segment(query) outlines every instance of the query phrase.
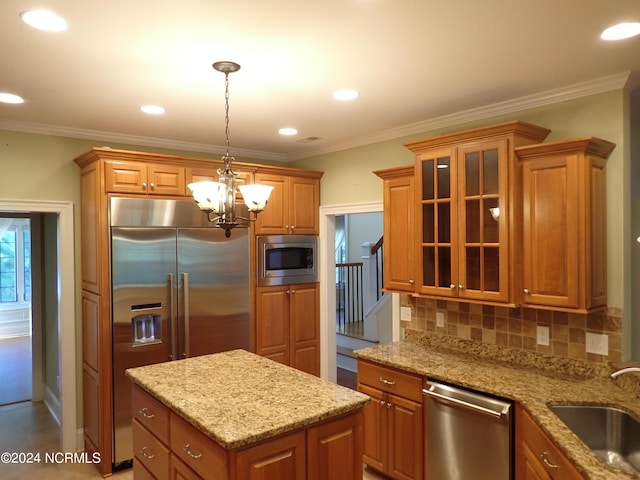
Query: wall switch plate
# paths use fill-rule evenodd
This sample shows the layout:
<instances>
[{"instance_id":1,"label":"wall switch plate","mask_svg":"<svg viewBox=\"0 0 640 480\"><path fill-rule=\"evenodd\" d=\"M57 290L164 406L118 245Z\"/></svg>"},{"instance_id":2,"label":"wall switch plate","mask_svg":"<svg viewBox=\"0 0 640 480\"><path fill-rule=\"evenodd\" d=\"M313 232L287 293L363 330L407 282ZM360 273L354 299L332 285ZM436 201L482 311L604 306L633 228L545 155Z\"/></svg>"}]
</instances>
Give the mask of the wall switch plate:
<instances>
[{"instance_id":1,"label":"wall switch plate","mask_svg":"<svg viewBox=\"0 0 640 480\"><path fill-rule=\"evenodd\" d=\"M400 320L405 321L411 321L411 308L409 307L400 307Z\"/></svg>"},{"instance_id":2,"label":"wall switch plate","mask_svg":"<svg viewBox=\"0 0 640 480\"><path fill-rule=\"evenodd\" d=\"M586 332L586 353L592 353L597 354L605 356L608 355L608 335L604 334L597 334Z\"/></svg>"},{"instance_id":3,"label":"wall switch plate","mask_svg":"<svg viewBox=\"0 0 640 480\"><path fill-rule=\"evenodd\" d=\"M436 327L444 327L445 324L446 314L445 312L437 311L436 314Z\"/></svg>"},{"instance_id":4,"label":"wall switch plate","mask_svg":"<svg viewBox=\"0 0 640 480\"><path fill-rule=\"evenodd\" d=\"M540 325L538 326L537 327L537 344L542 345L548 346L550 341L549 331L549 327L547 326Z\"/></svg>"}]
</instances>

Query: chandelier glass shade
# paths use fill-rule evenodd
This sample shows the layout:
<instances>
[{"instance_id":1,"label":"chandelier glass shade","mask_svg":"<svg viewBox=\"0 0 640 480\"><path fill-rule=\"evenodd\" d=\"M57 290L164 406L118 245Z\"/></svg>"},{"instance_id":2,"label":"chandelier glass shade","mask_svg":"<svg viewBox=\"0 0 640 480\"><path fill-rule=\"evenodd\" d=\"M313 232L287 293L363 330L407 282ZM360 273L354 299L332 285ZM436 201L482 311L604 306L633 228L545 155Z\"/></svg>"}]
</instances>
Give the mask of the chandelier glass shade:
<instances>
[{"instance_id":1,"label":"chandelier glass shade","mask_svg":"<svg viewBox=\"0 0 640 480\"><path fill-rule=\"evenodd\" d=\"M232 162L234 158L229 155L229 74L239 70L241 66L235 63L225 61L213 63L213 68L225 74L225 121L226 153L222 158L224 165L218 172L219 177L218 182L210 181L195 182L188 185L199 208L206 213L209 221L215 223L216 227L224 228L226 237L231 236L231 230L239 225L238 220L255 221L256 215L264 209L273 188L272 186L252 184L236 186L238 173L233 170ZM249 212L254 214L254 218L247 218L236 215L236 196L239 189L244 202Z\"/></svg>"}]
</instances>

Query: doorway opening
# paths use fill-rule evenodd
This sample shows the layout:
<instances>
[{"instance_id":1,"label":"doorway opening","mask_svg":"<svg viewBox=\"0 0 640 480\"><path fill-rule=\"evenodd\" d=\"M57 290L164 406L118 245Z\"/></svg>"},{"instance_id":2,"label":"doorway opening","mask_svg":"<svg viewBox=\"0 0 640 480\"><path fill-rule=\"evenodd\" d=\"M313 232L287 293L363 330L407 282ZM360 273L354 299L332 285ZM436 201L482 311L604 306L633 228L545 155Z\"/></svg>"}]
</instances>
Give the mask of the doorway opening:
<instances>
[{"instance_id":1,"label":"doorway opening","mask_svg":"<svg viewBox=\"0 0 640 480\"><path fill-rule=\"evenodd\" d=\"M32 400L32 302L31 251L31 221L28 215L0 213L0 385L0 406Z\"/></svg>"},{"instance_id":2,"label":"doorway opening","mask_svg":"<svg viewBox=\"0 0 640 480\"><path fill-rule=\"evenodd\" d=\"M30 218L30 240L33 246L39 238L42 242L42 248L32 248L29 261L31 269L31 317L36 318L35 310L41 319L47 317L48 321L31 321L32 347L31 351L32 367L31 397L32 401L44 400L60 427L60 448L66 452L75 452L81 443L82 433L77 431L77 426L75 321L74 223L73 202L5 200L0 200L0 210L4 217ZM46 342L49 359L43 358ZM44 272L40 277L36 270ZM47 289L45 284L54 286ZM45 324L48 329L45 333Z\"/></svg>"}]
</instances>

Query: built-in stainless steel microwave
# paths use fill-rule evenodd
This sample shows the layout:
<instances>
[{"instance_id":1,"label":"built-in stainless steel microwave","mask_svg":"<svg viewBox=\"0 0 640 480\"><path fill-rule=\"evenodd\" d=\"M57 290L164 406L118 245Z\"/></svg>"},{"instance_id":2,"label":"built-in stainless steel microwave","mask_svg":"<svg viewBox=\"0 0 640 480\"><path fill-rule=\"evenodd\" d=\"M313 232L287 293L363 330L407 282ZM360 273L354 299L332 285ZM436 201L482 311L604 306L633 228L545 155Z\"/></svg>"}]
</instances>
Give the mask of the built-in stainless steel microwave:
<instances>
[{"instance_id":1,"label":"built-in stainless steel microwave","mask_svg":"<svg viewBox=\"0 0 640 480\"><path fill-rule=\"evenodd\" d=\"M310 283L318 281L317 262L318 264L317 253L318 237L303 235L273 235L271 236L258 236L256 241L257 247L257 286L263 286L282 285L300 283Z\"/></svg>"}]
</instances>

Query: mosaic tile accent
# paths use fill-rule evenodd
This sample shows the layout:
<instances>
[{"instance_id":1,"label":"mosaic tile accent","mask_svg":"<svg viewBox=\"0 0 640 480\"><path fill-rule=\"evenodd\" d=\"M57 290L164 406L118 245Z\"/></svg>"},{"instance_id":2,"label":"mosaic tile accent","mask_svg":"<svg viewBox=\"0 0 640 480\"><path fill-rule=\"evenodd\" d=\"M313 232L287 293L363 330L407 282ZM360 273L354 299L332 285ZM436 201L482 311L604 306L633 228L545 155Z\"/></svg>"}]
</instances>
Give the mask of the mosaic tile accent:
<instances>
[{"instance_id":1,"label":"mosaic tile accent","mask_svg":"<svg viewBox=\"0 0 640 480\"><path fill-rule=\"evenodd\" d=\"M527 351L603 364L622 361L622 313L620 309L612 307L595 313L583 314L525 308L515 308L420 298L400 294L400 306L410 307L412 312L411 321L401 321L401 328L410 328L450 336L455 338L474 341L489 345L506 346ZM609 354L605 356L586 352L586 332L608 335ZM541 345L537 343L537 326L549 326L549 345ZM436 313L444 314L443 326L437 325Z\"/></svg>"}]
</instances>

